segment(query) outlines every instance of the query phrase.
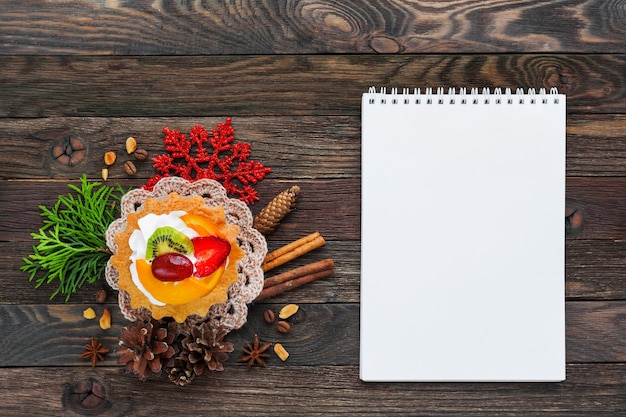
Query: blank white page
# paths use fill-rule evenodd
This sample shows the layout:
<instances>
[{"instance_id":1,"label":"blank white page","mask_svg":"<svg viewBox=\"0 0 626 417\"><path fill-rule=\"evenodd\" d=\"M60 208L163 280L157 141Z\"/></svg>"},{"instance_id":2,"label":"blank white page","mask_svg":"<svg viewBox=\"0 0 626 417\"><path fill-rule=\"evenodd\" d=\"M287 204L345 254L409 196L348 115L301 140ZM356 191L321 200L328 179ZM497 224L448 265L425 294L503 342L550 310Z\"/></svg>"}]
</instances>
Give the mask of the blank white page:
<instances>
[{"instance_id":1,"label":"blank white page","mask_svg":"<svg viewBox=\"0 0 626 417\"><path fill-rule=\"evenodd\" d=\"M390 95L371 90L362 96L362 189L360 375L363 381L562 381L565 377L564 268L565 140L565 96L552 92L505 94L456 94L405 92Z\"/></svg>"}]
</instances>

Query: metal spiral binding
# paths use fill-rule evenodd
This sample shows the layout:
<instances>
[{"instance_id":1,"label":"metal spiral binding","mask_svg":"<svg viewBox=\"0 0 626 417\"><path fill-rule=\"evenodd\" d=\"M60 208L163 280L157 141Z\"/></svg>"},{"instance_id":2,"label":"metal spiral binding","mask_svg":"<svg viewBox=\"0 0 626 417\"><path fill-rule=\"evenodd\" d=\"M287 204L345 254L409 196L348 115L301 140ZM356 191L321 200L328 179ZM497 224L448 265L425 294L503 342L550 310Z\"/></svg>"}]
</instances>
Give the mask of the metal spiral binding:
<instances>
[{"instance_id":1,"label":"metal spiral binding","mask_svg":"<svg viewBox=\"0 0 626 417\"><path fill-rule=\"evenodd\" d=\"M391 88L390 93L387 93L387 88L382 86L378 92L374 86L368 88L369 104L385 104L389 103L394 105L425 104L431 105L478 104L486 105L539 104L559 103L559 93L557 87L552 87L548 93L545 88L541 88L537 91L534 87L525 91L523 88L517 88L514 94L511 88L495 88L492 93L487 87L481 89L474 87L469 90L465 87L455 88L448 88L447 93L444 87L417 89L402 88L401 92L396 88Z\"/></svg>"}]
</instances>

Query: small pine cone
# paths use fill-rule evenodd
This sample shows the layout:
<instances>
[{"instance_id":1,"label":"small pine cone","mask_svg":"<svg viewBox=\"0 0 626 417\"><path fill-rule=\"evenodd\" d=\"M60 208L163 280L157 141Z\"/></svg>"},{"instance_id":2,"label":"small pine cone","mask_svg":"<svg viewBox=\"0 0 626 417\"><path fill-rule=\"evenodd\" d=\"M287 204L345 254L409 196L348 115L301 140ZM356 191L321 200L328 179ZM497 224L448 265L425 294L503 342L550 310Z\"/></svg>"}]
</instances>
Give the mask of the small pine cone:
<instances>
[{"instance_id":1,"label":"small pine cone","mask_svg":"<svg viewBox=\"0 0 626 417\"><path fill-rule=\"evenodd\" d=\"M175 359L173 367L168 369L168 376L169 380L179 386L184 386L192 382L195 376L192 365L188 362L184 361L180 359Z\"/></svg>"},{"instance_id":2,"label":"small pine cone","mask_svg":"<svg viewBox=\"0 0 626 417\"><path fill-rule=\"evenodd\" d=\"M163 340L170 347L174 349L174 355L166 357L161 354L161 361L164 368L168 369L174 366L174 362L176 357L180 352L181 327L179 323L172 319L162 319L158 321L160 328L166 328L167 334Z\"/></svg>"},{"instance_id":3,"label":"small pine cone","mask_svg":"<svg viewBox=\"0 0 626 417\"><path fill-rule=\"evenodd\" d=\"M234 348L233 343L222 341L228 332L228 330L221 326L214 328L207 322L203 322L192 327L189 333L181 342L181 349L180 359L189 363L190 368L192 368L195 375L211 374L215 371L224 371L223 363L228 359L227 353L233 352Z\"/></svg>"},{"instance_id":4,"label":"small pine cone","mask_svg":"<svg viewBox=\"0 0 626 417\"><path fill-rule=\"evenodd\" d=\"M176 352L175 348L169 344L173 342L176 337L176 333L168 331L169 325L165 324L166 327L162 327L160 322L153 319L149 321L139 321L132 326L123 328L118 341L122 348L118 349L120 356L117 361L120 364L125 364L126 370L135 374L142 380L146 379L150 373L159 374L163 367L171 363L173 366L173 358Z\"/></svg>"},{"instance_id":5,"label":"small pine cone","mask_svg":"<svg viewBox=\"0 0 626 417\"><path fill-rule=\"evenodd\" d=\"M294 209L300 189L296 184L290 188L280 193L275 197L262 209L260 213L255 216L253 226L260 232L265 235L269 234L275 230L283 218Z\"/></svg>"}]
</instances>

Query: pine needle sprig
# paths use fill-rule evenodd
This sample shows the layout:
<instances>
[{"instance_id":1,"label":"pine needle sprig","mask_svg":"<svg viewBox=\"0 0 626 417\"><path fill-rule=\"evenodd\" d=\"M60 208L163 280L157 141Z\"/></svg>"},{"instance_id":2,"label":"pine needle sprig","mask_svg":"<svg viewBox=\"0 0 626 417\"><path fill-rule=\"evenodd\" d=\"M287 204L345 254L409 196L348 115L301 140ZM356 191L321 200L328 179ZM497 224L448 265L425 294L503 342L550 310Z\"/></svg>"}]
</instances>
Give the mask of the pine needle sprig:
<instances>
[{"instance_id":1,"label":"pine needle sprig","mask_svg":"<svg viewBox=\"0 0 626 417\"><path fill-rule=\"evenodd\" d=\"M70 184L68 186L72 192L64 196L60 196L52 208L40 206L43 225L38 232L30 234L38 243L33 249L33 254L23 259L24 263L21 270L30 274L29 281L36 280L35 289L45 284L53 284L58 281L58 286L51 296L51 300L59 293L65 295L66 302L85 283L94 283L102 277L111 254L106 245L106 233L109 226L119 215L119 201L125 192L121 186L115 187L88 181L85 174L80 178L80 187Z\"/></svg>"}]
</instances>

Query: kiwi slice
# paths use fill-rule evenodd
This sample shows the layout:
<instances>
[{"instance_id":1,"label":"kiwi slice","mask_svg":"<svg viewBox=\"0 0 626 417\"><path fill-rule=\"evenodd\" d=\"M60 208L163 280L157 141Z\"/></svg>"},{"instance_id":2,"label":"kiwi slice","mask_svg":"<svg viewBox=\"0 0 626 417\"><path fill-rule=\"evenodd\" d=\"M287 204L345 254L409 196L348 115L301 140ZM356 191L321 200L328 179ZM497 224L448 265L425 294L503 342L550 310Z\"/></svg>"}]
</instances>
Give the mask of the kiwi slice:
<instances>
[{"instance_id":1,"label":"kiwi slice","mask_svg":"<svg viewBox=\"0 0 626 417\"><path fill-rule=\"evenodd\" d=\"M184 254L192 253L194 249L193 243L186 235L170 226L164 226L156 229L154 233L150 237L147 242L146 255L146 260L152 260L157 256L167 253L174 252Z\"/></svg>"}]
</instances>

